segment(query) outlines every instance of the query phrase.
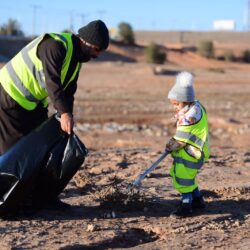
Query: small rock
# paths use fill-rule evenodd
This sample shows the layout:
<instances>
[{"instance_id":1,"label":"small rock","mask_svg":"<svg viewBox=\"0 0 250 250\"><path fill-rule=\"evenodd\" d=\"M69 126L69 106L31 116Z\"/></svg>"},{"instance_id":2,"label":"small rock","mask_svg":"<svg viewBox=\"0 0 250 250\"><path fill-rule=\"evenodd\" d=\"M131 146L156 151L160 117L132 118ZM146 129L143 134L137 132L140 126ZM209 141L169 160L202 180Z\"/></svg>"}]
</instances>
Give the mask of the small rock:
<instances>
[{"instance_id":1,"label":"small rock","mask_svg":"<svg viewBox=\"0 0 250 250\"><path fill-rule=\"evenodd\" d=\"M93 224L88 224L86 231L89 232L91 232L95 231L97 227Z\"/></svg>"},{"instance_id":2,"label":"small rock","mask_svg":"<svg viewBox=\"0 0 250 250\"><path fill-rule=\"evenodd\" d=\"M240 222L238 221L237 220L234 224L234 226L239 227L240 226Z\"/></svg>"}]
</instances>

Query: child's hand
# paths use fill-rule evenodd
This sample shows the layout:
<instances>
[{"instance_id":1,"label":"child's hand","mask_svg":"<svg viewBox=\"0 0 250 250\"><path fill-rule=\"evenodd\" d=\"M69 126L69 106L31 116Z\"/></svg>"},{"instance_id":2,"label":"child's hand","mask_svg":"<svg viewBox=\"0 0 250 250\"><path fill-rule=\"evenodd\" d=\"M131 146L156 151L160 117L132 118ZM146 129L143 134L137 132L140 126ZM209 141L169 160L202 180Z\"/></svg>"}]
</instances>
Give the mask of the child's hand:
<instances>
[{"instance_id":1,"label":"child's hand","mask_svg":"<svg viewBox=\"0 0 250 250\"><path fill-rule=\"evenodd\" d=\"M169 144L167 142L165 149L167 151L171 151L171 148Z\"/></svg>"},{"instance_id":2,"label":"child's hand","mask_svg":"<svg viewBox=\"0 0 250 250\"><path fill-rule=\"evenodd\" d=\"M171 138L166 144L165 150L168 151L172 151L174 147L174 145L176 141L175 142L174 138Z\"/></svg>"},{"instance_id":3,"label":"child's hand","mask_svg":"<svg viewBox=\"0 0 250 250\"><path fill-rule=\"evenodd\" d=\"M178 141L173 138L172 137L166 145L166 150L171 152L172 151L179 149L185 146L186 144L182 142Z\"/></svg>"}]
</instances>

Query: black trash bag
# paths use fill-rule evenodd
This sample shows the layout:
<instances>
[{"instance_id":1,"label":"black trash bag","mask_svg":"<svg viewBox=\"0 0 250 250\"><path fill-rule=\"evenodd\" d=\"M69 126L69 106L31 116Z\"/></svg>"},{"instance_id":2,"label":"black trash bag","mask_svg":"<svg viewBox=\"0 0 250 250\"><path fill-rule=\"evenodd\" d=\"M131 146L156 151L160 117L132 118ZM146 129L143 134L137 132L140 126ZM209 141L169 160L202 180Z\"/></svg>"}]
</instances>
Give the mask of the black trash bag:
<instances>
[{"instance_id":1,"label":"black trash bag","mask_svg":"<svg viewBox=\"0 0 250 250\"><path fill-rule=\"evenodd\" d=\"M84 161L87 154L87 150L85 146L73 132L72 134L61 138L61 140L51 149L47 164L42 170L37 179L35 188L34 189L32 195L33 200L38 204L42 204L44 200L46 202L57 197L62 191L81 166Z\"/></svg>"},{"instance_id":2,"label":"black trash bag","mask_svg":"<svg viewBox=\"0 0 250 250\"><path fill-rule=\"evenodd\" d=\"M69 141L74 140L80 143L76 135L69 136L61 131L60 124L56 118L52 116L36 129L16 143L13 147L0 157L0 215L18 212L22 204L30 197L34 194L37 187L37 182L39 182L41 191L47 184L47 180L43 179L47 169L51 172L56 173L56 180L61 180L53 183L51 192L54 196L59 194L67 184L70 179L83 162L87 151L82 143L81 145L82 149L80 157L79 149L67 147ZM65 168L64 165L66 161L60 160L60 157L64 157L66 152L73 152L77 151L77 154L71 153L73 154L68 153L65 155L71 155L66 159L72 162L72 166L68 161ZM76 162L73 157L77 157ZM77 166L73 165L77 162ZM52 160L57 158L58 160ZM63 176L58 179L58 177Z\"/></svg>"},{"instance_id":3,"label":"black trash bag","mask_svg":"<svg viewBox=\"0 0 250 250\"><path fill-rule=\"evenodd\" d=\"M36 179L41 169L46 163L48 159L48 151L62 138L62 133L60 130L60 123L53 117L51 117L36 129L26 136L22 138L10 149L6 153L0 157L0 215L5 213L16 212L20 209L20 205L29 194Z\"/></svg>"}]
</instances>

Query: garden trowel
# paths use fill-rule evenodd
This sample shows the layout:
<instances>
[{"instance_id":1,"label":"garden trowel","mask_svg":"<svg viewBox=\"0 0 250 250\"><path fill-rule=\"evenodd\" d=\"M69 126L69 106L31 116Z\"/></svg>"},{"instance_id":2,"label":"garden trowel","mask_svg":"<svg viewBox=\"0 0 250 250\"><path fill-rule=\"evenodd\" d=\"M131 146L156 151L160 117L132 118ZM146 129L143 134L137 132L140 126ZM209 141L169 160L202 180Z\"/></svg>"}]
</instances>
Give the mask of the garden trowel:
<instances>
[{"instance_id":1,"label":"garden trowel","mask_svg":"<svg viewBox=\"0 0 250 250\"><path fill-rule=\"evenodd\" d=\"M153 163L150 167L137 177L137 179L132 182L131 185L138 188L139 187L141 186L141 181L151 172L155 169L158 165L169 153L169 151L165 151L158 160Z\"/></svg>"}]
</instances>

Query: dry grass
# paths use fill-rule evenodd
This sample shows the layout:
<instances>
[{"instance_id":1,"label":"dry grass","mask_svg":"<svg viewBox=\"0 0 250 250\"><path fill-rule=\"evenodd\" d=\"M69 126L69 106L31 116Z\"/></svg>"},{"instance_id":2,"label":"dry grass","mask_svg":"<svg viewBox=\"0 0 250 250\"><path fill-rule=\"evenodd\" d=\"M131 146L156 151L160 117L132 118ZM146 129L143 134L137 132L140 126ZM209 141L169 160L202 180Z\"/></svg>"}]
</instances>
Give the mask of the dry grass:
<instances>
[{"instance_id":1,"label":"dry grass","mask_svg":"<svg viewBox=\"0 0 250 250\"><path fill-rule=\"evenodd\" d=\"M118 211L122 212L127 211L141 211L145 209L150 203L150 198L146 196L146 194L141 190L135 187L129 183L122 182L122 180L116 177L111 179L111 183L104 188L103 187L99 190L97 190L94 194L96 200L100 201L100 207L106 209Z\"/></svg>"}]
</instances>

